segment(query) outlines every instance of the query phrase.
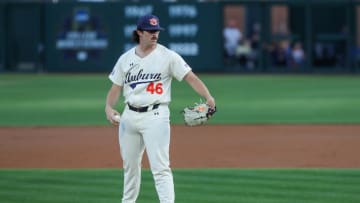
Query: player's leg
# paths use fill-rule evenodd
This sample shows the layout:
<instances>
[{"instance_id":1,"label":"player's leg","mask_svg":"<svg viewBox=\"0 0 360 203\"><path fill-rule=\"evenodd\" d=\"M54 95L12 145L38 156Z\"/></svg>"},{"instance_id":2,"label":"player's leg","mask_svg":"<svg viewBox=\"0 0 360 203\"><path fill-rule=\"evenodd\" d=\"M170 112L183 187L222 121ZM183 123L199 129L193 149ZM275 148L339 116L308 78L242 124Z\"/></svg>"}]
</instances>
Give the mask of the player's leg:
<instances>
[{"instance_id":1,"label":"player's leg","mask_svg":"<svg viewBox=\"0 0 360 203\"><path fill-rule=\"evenodd\" d=\"M174 186L172 173L170 167L169 155L170 135L169 110L167 106L162 106L164 107L159 107L159 110L153 111L151 116L153 116L150 123L145 126L143 133L143 137L151 169L155 182L156 189L161 203L173 203L175 198L174 190Z\"/></svg>"},{"instance_id":2,"label":"player's leg","mask_svg":"<svg viewBox=\"0 0 360 203\"><path fill-rule=\"evenodd\" d=\"M135 129L133 125L134 123L128 120L126 116L123 116L120 123L119 130L119 139L122 161L123 159L124 179L124 186L122 202L125 203L135 203L139 193L141 180L141 163L144 150L144 144L141 135Z\"/></svg>"}]
</instances>

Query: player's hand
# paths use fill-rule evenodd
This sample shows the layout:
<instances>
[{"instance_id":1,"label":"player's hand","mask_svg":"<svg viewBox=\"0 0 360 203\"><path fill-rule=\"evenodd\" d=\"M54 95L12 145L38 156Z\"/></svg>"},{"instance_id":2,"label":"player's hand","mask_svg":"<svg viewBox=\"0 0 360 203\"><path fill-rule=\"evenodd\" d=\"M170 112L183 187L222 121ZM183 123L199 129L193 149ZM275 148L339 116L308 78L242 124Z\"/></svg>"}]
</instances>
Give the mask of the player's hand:
<instances>
[{"instance_id":1,"label":"player's hand","mask_svg":"<svg viewBox=\"0 0 360 203\"><path fill-rule=\"evenodd\" d=\"M210 106L209 111L207 115L208 118L211 118L214 113L216 112L216 107L215 100L211 95L208 99L207 97L206 104Z\"/></svg>"},{"instance_id":2,"label":"player's hand","mask_svg":"<svg viewBox=\"0 0 360 203\"><path fill-rule=\"evenodd\" d=\"M214 98L210 96L210 97L206 99L206 104L208 104L211 108L215 108L216 104L215 103L215 99Z\"/></svg>"},{"instance_id":3,"label":"player's hand","mask_svg":"<svg viewBox=\"0 0 360 203\"><path fill-rule=\"evenodd\" d=\"M119 125L120 119L120 113L115 110L116 109L111 108L107 108L105 109L107 120L113 125Z\"/></svg>"}]
</instances>

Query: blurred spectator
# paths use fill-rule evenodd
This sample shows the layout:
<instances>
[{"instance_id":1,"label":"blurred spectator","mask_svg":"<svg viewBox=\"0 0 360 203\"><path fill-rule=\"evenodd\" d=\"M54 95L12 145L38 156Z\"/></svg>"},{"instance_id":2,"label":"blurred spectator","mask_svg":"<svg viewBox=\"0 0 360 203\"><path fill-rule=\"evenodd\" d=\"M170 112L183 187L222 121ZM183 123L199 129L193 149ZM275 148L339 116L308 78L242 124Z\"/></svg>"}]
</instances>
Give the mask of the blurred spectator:
<instances>
[{"instance_id":1,"label":"blurred spectator","mask_svg":"<svg viewBox=\"0 0 360 203\"><path fill-rule=\"evenodd\" d=\"M260 23L254 23L252 30L249 37L250 37L251 41L251 46L253 50L258 50L260 47L261 49L260 44L261 27Z\"/></svg>"},{"instance_id":2,"label":"blurred spectator","mask_svg":"<svg viewBox=\"0 0 360 203\"><path fill-rule=\"evenodd\" d=\"M224 61L228 64L233 62L235 58L236 49L240 40L242 39L242 34L240 30L237 26L237 24L236 20L232 19L230 19L227 23L227 24L223 31L224 42L225 58L226 61Z\"/></svg>"},{"instance_id":3,"label":"blurred spectator","mask_svg":"<svg viewBox=\"0 0 360 203\"><path fill-rule=\"evenodd\" d=\"M291 48L290 43L288 40L284 40L282 41L276 41L271 45L269 49L272 61L272 65L275 66L287 66L290 64L291 60Z\"/></svg>"},{"instance_id":4,"label":"blurred spectator","mask_svg":"<svg viewBox=\"0 0 360 203\"><path fill-rule=\"evenodd\" d=\"M292 61L291 66L295 67L302 66L304 64L305 58L305 54L301 43L300 42L296 42L293 47L291 53L292 57Z\"/></svg>"},{"instance_id":5,"label":"blurred spectator","mask_svg":"<svg viewBox=\"0 0 360 203\"><path fill-rule=\"evenodd\" d=\"M321 42L319 41L315 43L315 55L314 59L315 61L315 66L334 66L336 61L335 50L335 46L333 42Z\"/></svg>"},{"instance_id":6,"label":"blurred spectator","mask_svg":"<svg viewBox=\"0 0 360 203\"><path fill-rule=\"evenodd\" d=\"M251 41L247 39L243 39L245 40L241 40L236 50L236 58L237 58L240 65L245 67L248 69L253 69L255 65L255 54L251 46Z\"/></svg>"},{"instance_id":7,"label":"blurred spectator","mask_svg":"<svg viewBox=\"0 0 360 203\"><path fill-rule=\"evenodd\" d=\"M252 29L249 36L250 41L251 45L252 52L251 57L252 60L250 66L252 66L252 69L256 67L258 64L258 59L262 48L263 48L261 44L261 24L257 22L256 22L252 25Z\"/></svg>"},{"instance_id":8,"label":"blurred spectator","mask_svg":"<svg viewBox=\"0 0 360 203\"><path fill-rule=\"evenodd\" d=\"M355 46L352 51L352 58L355 62L355 65L358 69L360 66L360 46Z\"/></svg>"},{"instance_id":9,"label":"blurred spectator","mask_svg":"<svg viewBox=\"0 0 360 203\"><path fill-rule=\"evenodd\" d=\"M344 67L345 65L346 57L349 52L347 45L347 41L350 36L348 27L345 25L341 27L340 32L319 34L317 36L318 40L315 42L314 49L314 66L320 66L328 67L337 66Z\"/></svg>"},{"instance_id":10,"label":"blurred spectator","mask_svg":"<svg viewBox=\"0 0 360 203\"><path fill-rule=\"evenodd\" d=\"M341 28L339 36L340 40L336 42L335 50L336 56L336 65L342 67L344 67L346 62L346 57L348 53L346 53L351 51L347 48L347 38L351 37L350 36L349 30L347 26L345 25Z\"/></svg>"}]
</instances>

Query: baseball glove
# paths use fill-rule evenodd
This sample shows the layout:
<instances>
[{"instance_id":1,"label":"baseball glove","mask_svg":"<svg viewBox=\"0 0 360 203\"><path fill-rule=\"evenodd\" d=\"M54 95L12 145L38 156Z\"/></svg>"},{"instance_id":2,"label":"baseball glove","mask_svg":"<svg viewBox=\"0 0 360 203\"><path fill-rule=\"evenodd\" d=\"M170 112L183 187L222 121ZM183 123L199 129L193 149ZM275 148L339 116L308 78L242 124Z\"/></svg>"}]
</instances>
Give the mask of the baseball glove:
<instances>
[{"instance_id":1,"label":"baseball glove","mask_svg":"<svg viewBox=\"0 0 360 203\"><path fill-rule=\"evenodd\" d=\"M184 118L185 124L189 126L194 126L201 125L207 122L211 116L213 116L216 111L216 107L214 108L212 108L207 104L203 102L199 102L201 103L195 103L195 105L193 106L187 107L182 111Z\"/></svg>"}]
</instances>

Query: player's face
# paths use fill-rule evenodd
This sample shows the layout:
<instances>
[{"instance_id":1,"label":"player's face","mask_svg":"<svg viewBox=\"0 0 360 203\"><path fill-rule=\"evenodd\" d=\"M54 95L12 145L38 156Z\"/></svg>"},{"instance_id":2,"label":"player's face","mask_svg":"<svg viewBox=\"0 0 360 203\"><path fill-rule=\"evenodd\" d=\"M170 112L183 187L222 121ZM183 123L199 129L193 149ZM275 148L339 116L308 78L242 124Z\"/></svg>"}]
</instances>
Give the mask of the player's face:
<instances>
[{"instance_id":1,"label":"player's face","mask_svg":"<svg viewBox=\"0 0 360 203\"><path fill-rule=\"evenodd\" d=\"M142 31L140 37L142 39L141 41L145 44L149 45L153 45L156 44L159 36L159 32L161 31L157 30L152 30L154 31L150 30L152 31Z\"/></svg>"}]
</instances>

